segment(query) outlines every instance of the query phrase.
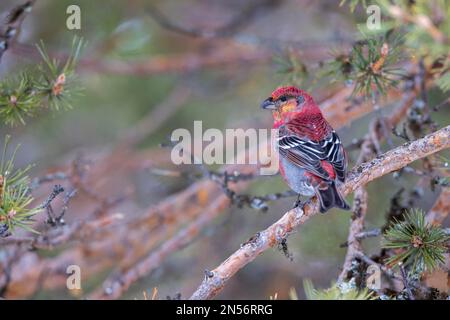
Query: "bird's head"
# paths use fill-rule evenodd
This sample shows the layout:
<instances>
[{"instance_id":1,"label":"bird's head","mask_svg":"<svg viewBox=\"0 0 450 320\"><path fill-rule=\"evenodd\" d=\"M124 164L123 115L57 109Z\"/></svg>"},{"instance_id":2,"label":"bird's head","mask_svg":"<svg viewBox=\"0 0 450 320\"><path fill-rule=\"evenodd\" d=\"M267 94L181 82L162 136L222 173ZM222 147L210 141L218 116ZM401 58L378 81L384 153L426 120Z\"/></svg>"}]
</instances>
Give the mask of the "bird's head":
<instances>
[{"instance_id":1,"label":"bird's head","mask_svg":"<svg viewBox=\"0 0 450 320\"><path fill-rule=\"evenodd\" d=\"M273 117L275 122L284 122L288 119L297 114L312 109L310 108L318 109L313 99L309 94L304 91L293 86L288 86L284 87L281 87L272 92L271 96L262 102L261 108L265 109L272 110Z\"/></svg>"}]
</instances>

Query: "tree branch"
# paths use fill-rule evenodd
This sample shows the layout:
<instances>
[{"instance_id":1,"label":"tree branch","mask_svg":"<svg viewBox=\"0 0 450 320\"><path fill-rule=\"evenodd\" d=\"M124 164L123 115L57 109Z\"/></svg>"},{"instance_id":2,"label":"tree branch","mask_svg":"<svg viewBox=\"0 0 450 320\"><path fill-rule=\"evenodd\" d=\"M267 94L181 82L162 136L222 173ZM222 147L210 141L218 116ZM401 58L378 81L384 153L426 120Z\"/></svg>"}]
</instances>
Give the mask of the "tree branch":
<instances>
[{"instance_id":1,"label":"tree branch","mask_svg":"<svg viewBox=\"0 0 450 320\"><path fill-rule=\"evenodd\" d=\"M250 241L245 244L208 275L194 293L192 294L191 299L210 299L217 295L236 272L255 259L257 256L273 246L277 245L280 240L285 238L297 228L318 212L318 206L317 199L314 198L301 208L296 208L289 211L283 215L283 217L266 229L260 232ZM368 162L362 164L353 169L349 174L346 183L342 186L341 191L346 195L374 180L403 167L416 160L430 155L439 151L450 147L450 125L413 142L408 143L387 152Z\"/></svg>"},{"instance_id":2,"label":"tree branch","mask_svg":"<svg viewBox=\"0 0 450 320\"><path fill-rule=\"evenodd\" d=\"M208 207L205 210L205 214L199 216L190 224L176 233L176 235L161 245L161 247L149 254L146 258L142 260L122 274L118 274L114 275L107 280L104 288L93 293L90 297L92 299L117 299L129 288L131 284L159 267L166 257L173 252L181 249L191 242L192 239L200 234L204 227L220 214L228 204L226 195L221 195Z\"/></svg>"},{"instance_id":3,"label":"tree branch","mask_svg":"<svg viewBox=\"0 0 450 320\"><path fill-rule=\"evenodd\" d=\"M206 38L206 39L227 37L231 36L252 22L258 15L259 11L267 11L281 4L282 1L278 0L264 0L262 1L257 1L241 9L239 13L234 16L228 23L214 30L206 30L190 28L178 25L173 22L162 12L155 6L148 4L148 8L147 12L153 20L159 24L159 26L165 29L182 35L198 38Z\"/></svg>"},{"instance_id":4,"label":"tree branch","mask_svg":"<svg viewBox=\"0 0 450 320\"><path fill-rule=\"evenodd\" d=\"M343 269L338 278L338 282L342 282L347 278L348 274L352 267L352 263L356 255L363 253L362 248L360 241L356 236L363 231L364 227L364 222L367 211L368 205L368 194L366 188L363 186L355 190L352 220L350 227L347 241L348 247L347 252L343 266Z\"/></svg>"},{"instance_id":5,"label":"tree branch","mask_svg":"<svg viewBox=\"0 0 450 320\"><path fill-rule=\"evenodd\" d=\"M48 232L37 237L28 236L20 237L11 237L0 239L0 247L11 245L27 245L34 249L43 249L50 250L73 241L81 239L84 237L96 232L101 228L112 224L118 220L123 219L122 214L115 214L90 221L76 221L68 225L59 226L58 228L52 229Z\"/></svg>"},{"instance_id":6,"label":"tree branch","mask_svg":"<svg viewBox=\"0 0 450 320\"><path fill-rule=\"evenodd\" d=\"M436 201L426 217L427 222L432 224L436 224L438 225L442 224L450 212L450 188L444 187Z\"/></svg>"},{"instance_id":7,"label":"tree branch","mask_svg":"<svg viewBox=\"0 0 450 320\"><path fill-rule=\"evenodd\" d=\"M154 56L145 60L136 62L129 62L117 60L94 59L81 59L79 63L80 68L90 72L94 71L106 74L121 74L125 75L130 74L140 76L155 75L167 73L187 73L197 71L201 69L227 66L232 65L254 64L270 60L271 54L266 50L260 50L241 45L234 45L228 42L228 45L223 45L204 53L193 52L188 53L158 56Z\"/></svg>"},{"instance_id":8,"label":"tree branch","mask_svg":"<svg viewBox=\"0 0 450 320\"><path fill-rule=\"evenodd\" d=\"M4 28L0 34L0 60L5 52L9 49L18 35L22 24L27 14L31 11L34 4L35 0L31 0L19 5L12 9L7 18Z\"/></svg>"}]
</instances>

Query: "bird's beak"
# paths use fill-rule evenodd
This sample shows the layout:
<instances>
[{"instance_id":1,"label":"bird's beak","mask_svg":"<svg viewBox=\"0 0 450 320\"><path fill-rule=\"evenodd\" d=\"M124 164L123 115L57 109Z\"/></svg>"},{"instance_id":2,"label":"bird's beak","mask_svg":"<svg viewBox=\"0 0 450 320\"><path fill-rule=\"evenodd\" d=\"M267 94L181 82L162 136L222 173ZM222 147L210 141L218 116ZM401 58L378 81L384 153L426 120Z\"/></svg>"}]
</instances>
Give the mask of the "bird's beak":
<instances>
[{"instance_id":1,"label":"bird's beak","mask_svg":"<svg viewBox=\"0 0 450 320\"><path fill-rule=\"evenodd\" d=\"M266 109L275 110L276 108L275 103L273 101L272 97L270 97L268 98L261 103L261 107L262 109Z\"/></svg>"}]
</instances>

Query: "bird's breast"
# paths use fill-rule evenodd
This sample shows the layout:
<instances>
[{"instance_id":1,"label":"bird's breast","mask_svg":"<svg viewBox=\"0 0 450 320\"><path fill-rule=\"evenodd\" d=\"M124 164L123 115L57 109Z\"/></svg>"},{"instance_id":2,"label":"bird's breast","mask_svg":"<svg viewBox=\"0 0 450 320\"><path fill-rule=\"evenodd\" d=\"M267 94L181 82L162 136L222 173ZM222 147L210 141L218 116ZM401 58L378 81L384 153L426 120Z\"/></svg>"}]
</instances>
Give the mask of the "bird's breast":
<instances>
[{"instance_id":1,"label":"bird's breast","mask_svg":"<svg viewBox=\"0 0 450 320\"><path fill-rule=\"evenodd\" d=\"M284 157L280 155L280 171L284 179L291 189L297 193L307 196L314 196L314 189L310 182L309 178L306 174L305 169L297 166Z\"/></svg>"}]
</instances>

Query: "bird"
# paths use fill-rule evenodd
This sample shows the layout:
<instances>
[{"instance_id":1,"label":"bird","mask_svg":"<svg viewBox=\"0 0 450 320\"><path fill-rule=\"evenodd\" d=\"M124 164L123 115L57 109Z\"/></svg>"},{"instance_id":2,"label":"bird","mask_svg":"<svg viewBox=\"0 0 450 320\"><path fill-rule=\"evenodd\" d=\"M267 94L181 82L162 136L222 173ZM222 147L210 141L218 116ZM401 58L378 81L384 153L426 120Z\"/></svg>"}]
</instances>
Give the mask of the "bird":
<instances>
[{"instance_id":1,"label":"bird","mask_svg":"<svg viewBox=\"0 0 450 320\"><path fill-rule=\"evenodd\" d=\"M273 118L273 128L279 131L274 141L279 153L279 169L284 180L293 191L299 195L294 207L301 205L300 196L317 196L320 206L320 212L324 213L335 206L348 211L350 208L339 190L339 186L345 182L348 162L346 153L339 137L336 132L323 116L319 107L308 93L294 86L286 86L275 89L270 96L261 103L261 108L271 110Z\"/></svg>"}]
</instances>

